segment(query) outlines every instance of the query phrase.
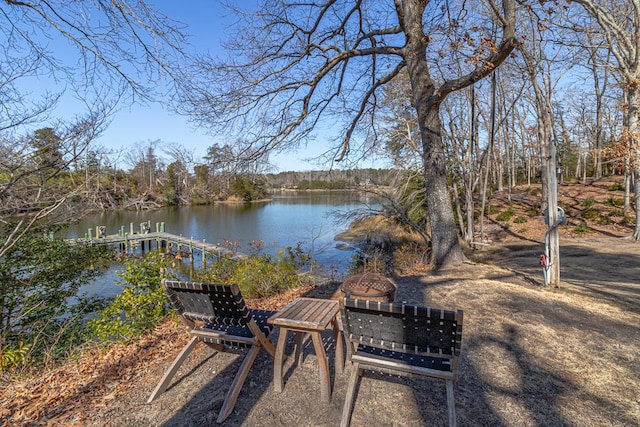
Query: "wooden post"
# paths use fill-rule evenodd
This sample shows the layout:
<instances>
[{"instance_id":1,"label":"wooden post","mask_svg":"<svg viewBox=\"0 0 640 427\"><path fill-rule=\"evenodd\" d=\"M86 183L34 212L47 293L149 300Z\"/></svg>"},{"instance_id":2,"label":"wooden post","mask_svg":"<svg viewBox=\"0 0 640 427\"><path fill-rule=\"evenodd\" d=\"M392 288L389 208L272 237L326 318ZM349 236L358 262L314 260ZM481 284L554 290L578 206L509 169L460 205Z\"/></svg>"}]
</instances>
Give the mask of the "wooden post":
<instances>
[{"instance_id":1,"label":"wooden post","mask_svg":"<svg viewBox=\"0 0 640 427\"><path fill-rule=\"evenodd\" d=\"M205 245L206 239L203 239L202 242L203 243L202 250L202 264L206 269L206 249Z\"/></svg>"},{"instance_id":2,"label":"wooden post","mask_svg":"<svg viewBox=\"0 0 640 427\"><path fill-rule=\"evenodd\" d=\"M558 200L557 169L557 158L556 147L553 140L543 145L543 171L546 175L547 181L547 199L548 221L548 254L549 272L548 283L544 284L553 287L560 287L560 268L559 233L557 221L558 219Z\"/></svg>"}]
</instances>

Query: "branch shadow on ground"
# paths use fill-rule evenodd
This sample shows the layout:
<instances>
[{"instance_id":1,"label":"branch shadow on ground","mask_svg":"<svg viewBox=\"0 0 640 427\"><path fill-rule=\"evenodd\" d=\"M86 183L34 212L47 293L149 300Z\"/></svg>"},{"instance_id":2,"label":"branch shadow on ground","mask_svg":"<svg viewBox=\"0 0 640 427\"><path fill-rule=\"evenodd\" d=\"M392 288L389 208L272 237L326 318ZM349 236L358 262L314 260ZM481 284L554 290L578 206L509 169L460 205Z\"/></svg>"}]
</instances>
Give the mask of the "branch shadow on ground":
<instances>
[{"instance_id":1,"label":"branch shadow on ground","mask_svg":"<svg viewBox=\"0 0 640 427\"><path fill-rule=\"evenodd\" d=\"M640 276L637 269L640 264L640 245L631 247L631 250L620 249L614 253L604 247L635 244L621 239L608 239L601 242L602 250L577 243L565 243L561 241L560 249L561 287L563 291L570 291L581 295L604 299L609 303L622 309L640 311ZM534 277L542 278L542 271L536 261L540 253L544 252L544 246L518 243L505 245L478 255L485 262L498 265L511 271Z\"/></svg>"},{"instance_id":2,"label":"branch shadow on ground","mask_svg":"<svg viewBox=\"0 0 640 427\"><path fill-rule=\"evenodd\" d=\"M214 425L232 381L238 370L248 350L237 351L238 357L218 371L211 372L206 362L211 361L211 355L184 374L178 372L180 378L176 378L170 388L153 403L161 406L164 400L174 400L176 394L187 393L193 396L179 408L173 411L171 417L162 423L162 427L176 427ZM233 412L224 425L229 426L241 425L240 421L246 416L251 406L251 402L255 402L266 392L273 374L273 360L265 351L260 351L241 390ZM197 391L187 389L192 386L189 377L202 376L210 376L210 381L196 381ZM224 353L219 353L214 350L208 350L216 353L213 358L218 357L224 357Z\"/></svg>"},{"instance_id":3,"label":"branch shadow on ground","mask_svg":"<svg viewBox=\"0 0 640 427\"><path fill-rule=\"evenodd\" d=\"M604 307L579 306L571 303L572 299L560 300L541 290L539 297L530 286L524 293L515 286L505 285L493 290L484 285L474 284L483 277L458 278L452 276L432 278L428 283L421 282L420 277L404 278L399 284L420 283L402 294L403 299L438 308L460 308L465 310L465 319L460 374L456 392L458 420L461 425L560 425L590 421L595 425L636 425L633 407L635 392L640 381L640 367L632 362L638 349L636 317L619 319ZM627 287L637 299L640 289L631 284ZM616 304L624 310L628 303L618 299ZM594 369L600 378L587 378ZM506 277L494 277L490 280L508 281ZM596 300L600 294L590 294ZM581 419L572 418L577 414Z\"/></svg>"}]
</instances>

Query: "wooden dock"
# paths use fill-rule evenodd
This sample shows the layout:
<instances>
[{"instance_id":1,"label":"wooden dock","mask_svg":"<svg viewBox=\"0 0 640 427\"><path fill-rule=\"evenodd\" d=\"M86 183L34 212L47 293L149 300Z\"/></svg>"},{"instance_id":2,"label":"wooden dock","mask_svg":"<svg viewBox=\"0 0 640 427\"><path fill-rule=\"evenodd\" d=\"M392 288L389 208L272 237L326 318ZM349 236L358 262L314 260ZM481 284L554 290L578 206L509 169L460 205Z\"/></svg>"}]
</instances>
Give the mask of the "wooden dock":
<instances>
[{"instance_id":1,"label":"wooden dock","mask_svg":"<svg viewBox=\"0 0 640 427\"><path fill-rule=\"evenodd\" d=\"M131 253L138 247L144 249L153 250L152 243L155 242L155 248L172 254L181 259L188 257L192 262L196 252L200 252L204 264L207 258L225 256L235 259L243 259L247 256L219 245L206 242L204 239L200 240L170 233L164 231L164 223L156 223L156 231L151 231L150 222L140 223L140 230L135 230L132 222L126 232L123 225L117 234L108 235L105 226L96 226L94 235L94 229L89 229L83 238L70 239L66 240L71 243L80 242L88 242L92 244L107 244L118 245L123 253Z\"/></svg>"}]
</instances>

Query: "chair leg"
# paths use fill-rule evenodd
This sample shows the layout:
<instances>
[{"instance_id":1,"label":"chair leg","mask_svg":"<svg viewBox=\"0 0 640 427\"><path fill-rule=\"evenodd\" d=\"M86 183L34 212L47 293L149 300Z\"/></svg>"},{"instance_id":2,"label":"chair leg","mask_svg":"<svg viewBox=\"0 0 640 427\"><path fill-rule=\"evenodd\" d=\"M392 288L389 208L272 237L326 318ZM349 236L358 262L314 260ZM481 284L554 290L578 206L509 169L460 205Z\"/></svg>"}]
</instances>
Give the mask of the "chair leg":
<instances>
[{"instance_id":1,"label":"chair leg","mask_svg":"<svg viewBox=\"0 0 640 427\"><path fill-rule=\"evenodd\" d=\"M171 366L167 370L147 401L147 403L151 403L154 399L165 391L168 387L173 377L181 365L189 354L193 349L198 342L198 337L193 337L190 342L186 345L173 362Z\"/></svg>"},{"instance_id":2,"label":"chair leg","mask_svg":"<svg viewBox=\"0 0 640 427\"><path fill-rule=\"evenodd\" d=\"M353 362L352 370L346 394L342 417L340 427L349 427L352 412L355 400L357 384L360 377L360 373L361 369L358 362Z\"/></svg>"},{"instance_id":3,"label":"chair leg","mask_svg":"<svg viewBox=\"0 0 640 427\"><path fill-rule=\"evenodd\" d=\"M455 427L456 425L455 405L454 396L454 385L453 381L446 381L447 395L448 412L449 422L449 427Z\"/></svg>"},{"instance_id":4,"label":"chair leg","mask_svg":"<svg viewBox=\"0 0 640 427\"><path fill-rule=\"evenodd\" d=\"M238 397L240 391L246 379L250 369L261 347L257 346L252 346L248 353L245 357L231 385L231 387L226 396L224 402L217 419L217 423L222 423L232 412Z\"/></svg>"}]
</instances>

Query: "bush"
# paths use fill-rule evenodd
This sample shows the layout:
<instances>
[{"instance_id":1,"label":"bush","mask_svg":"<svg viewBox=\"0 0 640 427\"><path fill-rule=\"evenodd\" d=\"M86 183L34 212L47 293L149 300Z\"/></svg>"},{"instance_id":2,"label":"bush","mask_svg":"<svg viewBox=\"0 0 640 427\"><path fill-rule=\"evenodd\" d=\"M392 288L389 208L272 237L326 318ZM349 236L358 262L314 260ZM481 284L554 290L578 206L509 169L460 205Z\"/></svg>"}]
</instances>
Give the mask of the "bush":
<instances>
[{"instance_id":1,"label":"bush","mask_svg":"<svg viewBox=\"0 0 640 427\"><path fill-rule=\"evenodd\" d=\"M278 250L275 256L257 253L241 260L233 259L226 257L219 257L213 263L194 273L194 280L211 283L232 284L237 284L245 297L256 298L274 295L294 287L302 285L299 272L302 268L313 267L314 263L310 255L302 249L299 243L295 248L287 247L283 250Z\"/></svg>"},{"instance_id":2,"label":"bush","mask_svg":"<svg viewBox=\"0 0 640 427\"><path fill-rule=\"evenodd\" d=\"M583 206L588 209L588 208L592 207L595 203L595 200L591 197L589 197L583 201Z\"/></svg>"},{"instance_id":3,"label":"bush","mask_svg":"<svg viewBox=\"0 0 640 427\"><path fill-rule=\"evenodd\" d=\"M80 292L81 287L104 271L100 268L109 256L108 248L80 243L71 246L61 239L49 238L49 230L34 229L22 237L14 246L9 248L0 263L0 370L9 369L51 361L67 354L70 350L83 342L85 329L84 319L88 314L103 306L97 298L83 296ZM0 246L4 243L3 238L10 235L0 228Z\"/></svg>"},{"instance_id":4,"label":"bush","mask_svg":"<svg viewBox=\"0 0 640 427\"><path fill-rule=\"evenodd\" d=\"M622 190L624 189L621 184L617 183L615 183L611 185L607 188L608 190L609 191L615 191Z\"/></svg>"},{"instance_id":5,"label":"bush","mask_svg":"<svg viewBox=\"0 0 640 427\"><path fill-rule=\"evenodd\" d=\"M525 223L529 221L528 220L526 217L522 216L519 216L514 219L514 223L519 224Z\"/></svg>"},{"instance_id":6,"label":"bush","mask_svg":"<svg viewBox=\"0 0 640 427\"><path fill-rule=\"evenodd\" d=\"M611 197L607 199L606 205L613 207L619 207L624 205L624 199L620 198L617 198Z\"/></svg>"},{"instance_id":7,"label":"bush","mask_svg":"<svg viewBox=\"0 0 640 427\"><path fill-rule=\"evenodd\" d=\"M530 217L536 217L540 215L540 212L538 208L533 207L528 209L527 208L526 215Z\"/></svg>"},{"instance_id":8,"label":"bush","mask_svg":"<svg viewBox=\"0 0 640 427\"><path fill-rule=\"evenodd\" d=\"M595 209L586 209L583 213L583 217L590 220L595 219L600 215L599 211Z\"/></svg>"},{"instance_id":9,"label":"bush","mask_svg":"<svg viewBox=\"0 0 640 427\"><path fill-rule=\"evenodd\" d=\"M25 365L27 360L30 345L25 345L24 342L20 341L15 348L3 348L0 354L0 372L11 369L21 366Z\"/></svg>"},{"instance_id":10,"label":"bush","mask_svg":"<svg viewBox=\"0 0 640 427\"><path fill-rule=\"evenodd\" d=\"M583 234L587 233L591 231L589 227L587 225L585 221L582 221L578 223L574 229L574 232L578 234Z\"/></svg>"},{"instance_id":11,"label":"bush","mask_svg":"<svg viewBox=\"0 0 640 427\"><path fill-rule=\"evenodd\" d=\"M279 252L277 259L268 255L255 256L243 261L237 262L237 267L230 282L238 284L243 295L252 298L259 298L277 294L286 290L300 285L300 281L294 265L287 258L283 256L283 252Z\"/></svg>"},{"instance_id":12,"label":"bush","mask_svg":"<svg viewBox=\"0 0 640 427\"><path fill-rule=\"evenodd\" d=\"M507 210L502 212L496 216L496 220L499 221L509 221L515 214L514 210L512 208L508 208Z\"/></svg>"},{"instance_id":13,"label":"bush","mask_svg":"<svg viewBox=\"0 0 640 427\"><path fill-rule=\"evenodd\" d=\"M162 279L176 277L168 271L169 263L162 253L152 252L142 259L132 258L125 261L123 270L117 273L122 280L119 284L127 286L113 301L108 307L98 313L98 317L89 321L87 325L95 336L106 342L130 341L152 330L157 324L158 320L167 313L168 301L161 285Z\"/></svg>"},{"instance_id":14,"label":"bush","mask_svg":"<svg viewBox=\"0 0 640 427\"><path fill-rule=\"evenodd\" d=\"M624 214L622 221L621 220L622 225L634 226L636 221L634 216L629 216L631 215Z\"/></svg>"},{"instance_id":15,"label":"bush","mask_svg":"<svg viewBox=\"0 0 640 427\"><path fill-rule=\"evenodd\" d=\"M428 249L424 244L415 242L410 242L408 243L404 243L393 251L392 263L394 270L404 273L410 273L416 271L416 269L422 269L425 265L425 261L428 257L429 254ZM362 271L361 270L352 272L353 275ZM387 273L385 270L380 273Z\"/></svg>"}]
</instances>

